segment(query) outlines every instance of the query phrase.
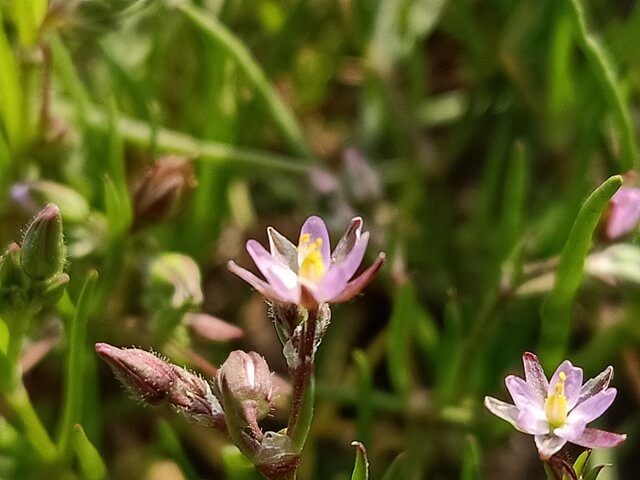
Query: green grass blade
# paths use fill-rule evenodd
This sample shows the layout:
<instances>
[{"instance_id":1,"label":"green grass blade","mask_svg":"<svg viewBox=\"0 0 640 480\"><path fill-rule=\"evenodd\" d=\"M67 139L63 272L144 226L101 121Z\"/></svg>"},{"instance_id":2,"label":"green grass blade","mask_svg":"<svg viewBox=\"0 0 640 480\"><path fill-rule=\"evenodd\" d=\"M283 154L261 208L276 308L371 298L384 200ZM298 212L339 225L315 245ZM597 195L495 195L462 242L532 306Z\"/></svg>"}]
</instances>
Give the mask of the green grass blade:
<instances>
[{"instance_id":1,"label":"green grass blade","mask_svg":"<svg viewBox=\"0 0 640 480\"><path fill-rule=\"evenodd\" d=\"M91 271L86 279L76 306L75 313L70 324L69 337L69 346L65 382L65 393L62 420L58 444L60 455L65 460L71 456L72 427L80 421L82 412L84 393L83 379L84 375L84 358L86 347L86 330L93 294L97 281L98 275L96 271Z\"/></svg>"},{"instance_id":2,"label":"green grass blade","mask_svg":"<svg viewBox=\"0 0 640 480\"><path fill-rule=\"evenodd\" d=\"M579 44L588 61L591 68L613 113L621 139L620 166L623 171L629 170L638 164L636 141L633 123L628 109L625 103L623 94L617 80L614 69L609 60L607 50L590 35L587 29L584 11L580 0L568 0Z\"/></svg>"},{"instance_id":3,"label":"green grass blade","mask_svg":"<svg viewBox=\"0 0 640 480\"><path fill-rule=\"evenodd\" d=\"M88 480L101 480L106 478L107 472L105 464L96 448L87 437L81 425L76 424L73 429L73 444L82 474L82 478Z\"/></svg>"},{"instance_id":4,"label":"green grass blade","mask_svg":"<svg viewBox=\"0 0 640 480\"><path fill-rule=\"evenodd\" d=\"M183 4L178 8L192 24L201 30L206 36L211 41L217 46L222 48L229 56L235 59L241 69L254 86L266 105L273 118L285 137L292 151L308 160L314 157L304 137L302 130L293 115L285 105L269 82L265 74L252 56L250 52L237 37L216 18L201 8L191 4Z\"/></svg>"},{"instance_id":5,"label":"green grass blade","mask_svg":"<svg viewBox=\"0 0 640 480\"><path fill-rule=\"evenodd\" d=\"M482 480L482 456L480 446L476 438L468 435L464 450L462 470L461 476L461 480Z\"/></svg>"},{"instance_id":6,"label":"green grass blade","mask_svg":"<svg viewBox=\"0 0 640 480\"><path fill-rule=\"evenodd\" d=\"M541 339L539 349L539 354L545 368L555 367L562 359L565 353L569 338L571 322L571 310L574 298L582 279L585 258L589 251L593 234L597 226L598 222L610 199L622 184L622 176L611 176L586 199L577 216L561 255L560 263L556 275L554 286L543 307L542 314Z\"/></svg>"},{"instance_id":7,"label":"green grass blade","mask_svg":"<svg viewBox=\"0 0 640 480\"><path fill-rule=\"evenodd\" d=\"M368 480L369 476L369 465L365 448L363 444L355 441L350 444L356 448L356 458L353 471L352 473L351 480Z\"/></svg>"},{"instance_id":8,"label":"green grass blade","mask_svg":"<svg viewBox=\"0 0 640 480\"><path fill-rule=\"evenodd\" d=\"M356 438L365 445L370 445L371 433L374 423L374 413L372 401L373 391L373 376L369 360L363 351L358 350L353 353L353 358L356 365L358 381L358 396L359 400L357 403L357 425L356 430L357 434Z\"/></svg>"},{"instance_id":9,"label":"green grass blade","mask_svg":"<svg viewBox=\"0 0 640 480\"><path fill-rule=\"evenodd\" d=\"M5 33L5 29L0 27L0 117L8 139L8 143L13 147L20 145L22 138L21 128L23 124L23 115L22 106L23 92L18 64ZM0 7L0 25L3 24L2 10Z\"/></svg>"}]
</instances>

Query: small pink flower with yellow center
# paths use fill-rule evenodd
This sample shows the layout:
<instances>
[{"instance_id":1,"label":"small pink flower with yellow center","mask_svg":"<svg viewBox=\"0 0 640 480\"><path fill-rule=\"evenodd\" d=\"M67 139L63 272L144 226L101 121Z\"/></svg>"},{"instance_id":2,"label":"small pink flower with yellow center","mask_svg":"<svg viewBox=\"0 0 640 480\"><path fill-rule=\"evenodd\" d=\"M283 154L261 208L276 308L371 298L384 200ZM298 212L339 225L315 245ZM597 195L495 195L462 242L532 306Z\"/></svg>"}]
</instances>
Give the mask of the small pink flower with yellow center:
<instances>
[{"instance_id":1,"label":"small pink flower with yellow center","mask_svg":"<svg viewBox=\"0 0 640 480\"><path fill-rule=\"evenodd\" d=\"M359 217L354 218L331 254L328 232L324 221L315 215L306 220L301 229L297 247L271 226L267 230L270 252L255 240L249 240L245 247L266 280L260 279L252 273L230 261L228 265L229 270L245 280L264 296L276 302L299 304L307 308L316 308L319 304L327 302L334 303L347 301L359 293L370 281L379 270L384 262L384 253L380 253L374 264L357 277L352 279L363 259L369 238L369 232L362 232L363 220Z\"/></svg>"},{"instance_id":2,"label":"small pink flower with yellow center","mask_svg":"<svg viewBox=\"0 0 640 480\"><path fill-rule=\"evenodd\" d=\"M583 371L566 360L557 368L549 382L535 354L527 352L523 356L525 379L510 375L504 380L515 405L506 403L491 397L485 397L485 405L492 413L513 425L517 430L534 436L541 460L546 460L556 453L568 442L588 448L602 448L618 446L627 436L585 427L588 423L600 417L611 405L617 394L616 389L607 387L613 376L613 368L609 366L595 378L589 380L583 385Z\"/></svg>"}]
</instances>

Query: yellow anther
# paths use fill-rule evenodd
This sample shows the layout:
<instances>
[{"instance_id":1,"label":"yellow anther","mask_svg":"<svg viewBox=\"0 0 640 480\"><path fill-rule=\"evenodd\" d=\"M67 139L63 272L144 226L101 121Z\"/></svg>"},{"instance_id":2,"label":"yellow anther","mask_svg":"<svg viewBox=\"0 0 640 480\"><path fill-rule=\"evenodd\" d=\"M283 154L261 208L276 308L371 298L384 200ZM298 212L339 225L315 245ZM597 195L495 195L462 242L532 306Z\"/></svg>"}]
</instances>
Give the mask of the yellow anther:
<instances>
[{"instance_id":1,"label":"yellow anther","mask_svg":"<svg viewBox=\"0 0 640 480\"><path fill-rule=\"evenodd\" d=\"M566 373L561 371L559 374L559 380L554 387L555 393L549 395L545 401L545 413L549 424L551 428L558 428L565 424L568 414L568 406L566 397L564 393L565 389L565 383L567 379Z\"/></svg>"},{"instance_id":2,"label":"yellow anther","mask_svg":"<svg viewBox=\"0 0 640 480\"><path fill-rule=\"evenodd\" d=\"M318 282L324 275L326 270L320 250L322 246L323 242L322 238L316 238L313 242L310 233L305 233L300 236L300 240L298 248L299 275L313 282Z\"/></svg>"}]
</instances>

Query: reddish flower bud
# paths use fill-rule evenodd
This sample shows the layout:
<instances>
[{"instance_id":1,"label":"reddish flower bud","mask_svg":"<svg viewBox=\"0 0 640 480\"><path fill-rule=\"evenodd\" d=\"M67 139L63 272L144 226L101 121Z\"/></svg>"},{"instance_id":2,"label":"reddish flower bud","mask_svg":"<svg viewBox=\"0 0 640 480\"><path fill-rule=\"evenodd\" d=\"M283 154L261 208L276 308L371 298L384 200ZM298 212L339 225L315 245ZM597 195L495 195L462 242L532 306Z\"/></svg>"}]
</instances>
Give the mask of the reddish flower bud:
<instances>
[{"instance_id":1,"label":"reddish flower bud","mask_svg":"<svg viewBox=\"0 0 640 480\"><path fill-rule=\"evenodd\" d=\"M131 392L149 403L157 404L167 397L178 377L172 365L166 362L154 354L135 348L120 348L104 343L98 343L95 347L97 354L106 361L119 381Z\"/></svg>"}]
</instances>

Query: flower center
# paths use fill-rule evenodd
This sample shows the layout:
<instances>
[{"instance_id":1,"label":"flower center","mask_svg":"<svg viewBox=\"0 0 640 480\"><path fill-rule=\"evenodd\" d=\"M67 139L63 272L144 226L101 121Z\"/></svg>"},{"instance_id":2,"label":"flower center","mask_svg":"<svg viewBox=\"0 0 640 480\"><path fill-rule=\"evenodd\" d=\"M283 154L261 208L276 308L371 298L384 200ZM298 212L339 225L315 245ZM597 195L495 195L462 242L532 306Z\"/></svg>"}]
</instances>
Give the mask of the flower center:
<instances>
[{"instance_id":1,"label":"flower center","mask_svg":"<svg viewBox=\"0 0 640 480\"><path fill-rule=\"evenodd\" d=\"M568 414L568 406L566 397L564 393L567 376L565 372L560 372L558 381L555 386L555 392L547 397L544 407L546 416L550 427L553 429L563 426L566 422Z\"/></svg>"},{"instance_id":2,"label":"flower center","mask_svg":"<svg viewBox=\"0 0 640 480\"><path fill-rule=\"evenodd\" d=\"M313 242L309 233L301 235L298 248L299 276L303 277L311 282L316 283L326 274L326 268L324 264L320 250L322 243L322 238L316 238Z\"/></svg>"}]
</instances>

